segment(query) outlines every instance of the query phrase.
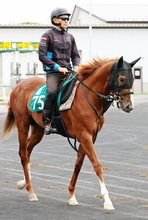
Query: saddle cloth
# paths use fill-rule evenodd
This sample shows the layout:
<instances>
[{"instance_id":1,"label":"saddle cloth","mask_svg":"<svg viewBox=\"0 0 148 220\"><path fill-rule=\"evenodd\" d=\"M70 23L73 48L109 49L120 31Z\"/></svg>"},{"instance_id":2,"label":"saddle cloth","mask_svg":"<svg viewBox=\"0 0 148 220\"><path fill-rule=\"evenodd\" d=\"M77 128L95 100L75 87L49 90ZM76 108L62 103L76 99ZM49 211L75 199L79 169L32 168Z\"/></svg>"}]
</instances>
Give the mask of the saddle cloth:
<instances>
[{"instance_id":1,"label":"saddle cloth","mask_svg":"<svg viewBox=\"0 0 148 220\"><path fill-rule=\"evenodd\" d=\"M62 111L70 109L73 101L74 100L75 92L76 92L75 79L72 77L62 85L62 89L61 90L58 94L57 99L57 109L60 111ZM42 111L44 106L44 104L46 97L47 92L47 88L46 84L44 84L40 86L33 96L30 102L29 107L30 111L33 112Z\"/></svg>"},{"instance_id":2,"label":"saddle cloth","mask_svg":"<svg viewBox=\"0 0 148 220\"><path fill-rule=\"evenodd\" d=\"M61 85L60 86L60 91L57 97L57 101L54 106L54 110L52 116L52 120L59 134L60 134L65 137L70 137L67 132L61 115L60 116L60 111L62 111L70 109L72 105L75 95L77 86L75 84L76 80L72 77L67 81L66 81ZM33 112L42 111L43 109L46 96L47 92L47 88L46 84L42 84L35 93L30 102L29 107L30 111Z\"/></svg>"}]
</instances>

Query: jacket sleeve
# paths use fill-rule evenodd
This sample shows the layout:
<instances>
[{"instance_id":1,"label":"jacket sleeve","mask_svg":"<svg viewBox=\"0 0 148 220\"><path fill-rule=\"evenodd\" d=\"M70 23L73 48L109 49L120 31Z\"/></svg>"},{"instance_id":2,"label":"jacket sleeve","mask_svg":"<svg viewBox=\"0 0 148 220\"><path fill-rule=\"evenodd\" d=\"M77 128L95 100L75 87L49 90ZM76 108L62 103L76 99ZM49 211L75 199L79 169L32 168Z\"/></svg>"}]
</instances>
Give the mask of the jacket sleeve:
<instances>
[{"instance_id":1,"label":"jacket sleeve","mask_svg":"<svg viewBox=\"0 0 148 220\"><path fill-rule=\"evenodd\" d=\"M50 38L47 33L46 33L42 35L39 45L39 59L43 64L44 65L46 66L46 70L53 69L56 71L58 71L58 68L60 66L51 59L52 57L52 53L48 51L48 47L49 47L51 40L50 42Z\"/></svg>"},{"instance_id":2,"label":"jacket sleeve","mask_svg":"<svg viewBox=\"0 0 148 220\"><path fill-rule=\"evenodd\" d=\"M73 66L79 66L80 62L80 58L77 48L76 43L74 38L73 36L72 43L72 48L71 55L71 59Z\"/></svg>"}]
</instances>

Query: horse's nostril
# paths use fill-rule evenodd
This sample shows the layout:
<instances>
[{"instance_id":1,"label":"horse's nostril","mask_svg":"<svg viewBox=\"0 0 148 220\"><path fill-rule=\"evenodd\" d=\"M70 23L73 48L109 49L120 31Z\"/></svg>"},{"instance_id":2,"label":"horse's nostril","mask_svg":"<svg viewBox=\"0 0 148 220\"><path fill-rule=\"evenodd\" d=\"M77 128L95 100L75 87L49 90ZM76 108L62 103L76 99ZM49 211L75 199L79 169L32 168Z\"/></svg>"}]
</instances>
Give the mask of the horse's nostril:
<instances>
[{"instance_id":1,"label":"horse's nostril","mask_svg":"<svg viewBox=\"0 0 148 220\"><path fill-rule=\"evenodd\" d=\"M126 109L129 110L130 108L130 104L126 106Z\"/></svg>"},{"instance_id":2,"label":"horse's nostril","mask_svg":"<svg viewBox=\"0 0 148 220\"><path fill-rule=\"evenodd\" d=\"M133 110L132 104L131 106L130 104L126 106L126 110L130 111Z\"/></svg>"}]
</instances>

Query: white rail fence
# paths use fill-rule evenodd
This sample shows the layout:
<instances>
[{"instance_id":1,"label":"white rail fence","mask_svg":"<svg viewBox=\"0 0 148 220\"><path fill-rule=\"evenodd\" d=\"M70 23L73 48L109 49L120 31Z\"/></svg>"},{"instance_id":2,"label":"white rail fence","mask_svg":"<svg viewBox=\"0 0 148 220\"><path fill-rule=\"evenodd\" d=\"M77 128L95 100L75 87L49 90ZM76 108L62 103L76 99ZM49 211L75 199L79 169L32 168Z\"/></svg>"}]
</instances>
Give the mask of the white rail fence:
<instances>
[{"instance_id":1,"label":"white rail fence","mask_svg":"<svg viewBox=\"0 0 148 220\"><path fill-rule=\"evenodd\" d=\"M0 84L1 95L3 96L0 96L0 100L7 101L9 100L11 89L10 85L6 85Z\"/></svg>"}]
</instances>

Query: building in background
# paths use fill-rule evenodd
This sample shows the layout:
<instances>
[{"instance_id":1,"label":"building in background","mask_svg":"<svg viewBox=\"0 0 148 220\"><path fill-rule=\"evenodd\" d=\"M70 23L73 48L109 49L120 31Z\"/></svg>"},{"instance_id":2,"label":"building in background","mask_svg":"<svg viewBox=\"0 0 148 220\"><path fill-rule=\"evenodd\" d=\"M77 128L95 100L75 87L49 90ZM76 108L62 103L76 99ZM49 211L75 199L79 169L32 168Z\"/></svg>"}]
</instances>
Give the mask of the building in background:
<instances>
[{"instance_id":1,"label":"building in background","mask_svg":"<svg viewBox=\"0 0 148 220\"><path fill-rule=\"evenodd\" d=\"M141 93L148 93L148 65L147 67L148 59L148 19L147 15L148 7L147 5L134 5L93 5L91 6L92 18L92 30L90 36L89 25L89 20L90 16L89 13L90 5L76 5L72 14L69 28L69 32L73 34L75 37L80 54L82 63L87 62L90 58L90 50L89 45L91 40L91 51L92 57L98 56L103 57L109 57L111 58L123 56L126 61L130 62L139 57L141 57L141 59L133 69L133 73L135 77L134 86L134 92ZM38 44L42 34L52 27L45 25L27 25L0 25L0 85L10 85L14 87L16 83L29 76L36 75L44 78L44 73L42 69L42 65L38 58ZM9 97L10 87L5 87L5 95ZM4 96L4 87L0 87L0 97Z\"/></svg>"}]
</instances>

